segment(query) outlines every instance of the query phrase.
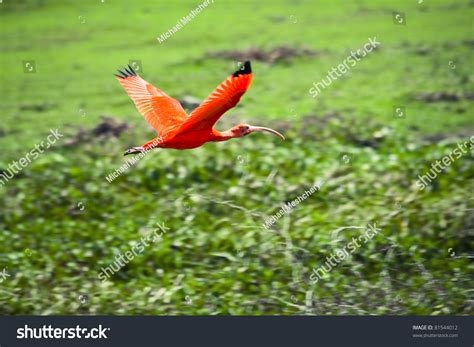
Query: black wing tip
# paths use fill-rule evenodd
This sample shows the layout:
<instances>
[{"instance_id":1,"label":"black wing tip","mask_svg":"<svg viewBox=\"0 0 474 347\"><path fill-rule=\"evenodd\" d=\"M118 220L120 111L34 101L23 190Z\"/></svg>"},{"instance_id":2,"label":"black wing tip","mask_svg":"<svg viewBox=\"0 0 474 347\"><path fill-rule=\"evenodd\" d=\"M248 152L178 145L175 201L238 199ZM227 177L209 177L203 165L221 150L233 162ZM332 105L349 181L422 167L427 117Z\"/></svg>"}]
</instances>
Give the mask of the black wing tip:
<instances>
[{"instance_id":1,"label":"black wing tip","mask_svg":"<svg viewBox=\"0 0 474 347\"><path fill-rule=\"evenodd\" d=\"M125 79L129 77L137 76L137 74L134 70L130 65L127 65L127 67L123 67L122 70L117 70L119 74L120 75L114 74L114 76L115 76L122 79ZM128 66L128 70L127 68Z\"/></svg>"},{"instance_id":2,"label":"black wing tip","mask_svg":"<svg viewBox=\"0 0 474 347\"><path fill-rule=\"evenodd\" d=\"M240 75L245 75L250 74L252 73L250 61L245 61L235 73L234 71L233 77L237 77Z\"/></svg>"}]
</instances>

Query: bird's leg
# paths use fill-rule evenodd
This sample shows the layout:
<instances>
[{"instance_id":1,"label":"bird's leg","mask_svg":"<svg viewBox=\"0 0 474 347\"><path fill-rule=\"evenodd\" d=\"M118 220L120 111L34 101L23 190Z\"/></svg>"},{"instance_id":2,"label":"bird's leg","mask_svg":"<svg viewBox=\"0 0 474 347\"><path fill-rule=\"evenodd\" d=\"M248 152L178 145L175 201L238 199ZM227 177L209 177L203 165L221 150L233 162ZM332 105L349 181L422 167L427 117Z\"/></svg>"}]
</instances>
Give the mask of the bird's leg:
<instances>
[{"instance_id":1,"label":"bird's leg","mask_svg":"<svg viewBox=\"0 0 474 347\"><path fill-rule=\"evenodd\" d=\"M132 147L132 148L127 150L124 154L124 156L133 154L143 152L147 150L143 147Z\"/></svg>"},{"instance_id":2,"label":"bird's leg","mask_svg":"<svg viewBox=\"0 0 474 347\"><path fill-rule=\"evenodd\" d=\"M143 149L148 151L149 150L160 147L163 143L163 137L161 136L158 137L146 143L142 146Z\"/></svg>"}]
</instances>

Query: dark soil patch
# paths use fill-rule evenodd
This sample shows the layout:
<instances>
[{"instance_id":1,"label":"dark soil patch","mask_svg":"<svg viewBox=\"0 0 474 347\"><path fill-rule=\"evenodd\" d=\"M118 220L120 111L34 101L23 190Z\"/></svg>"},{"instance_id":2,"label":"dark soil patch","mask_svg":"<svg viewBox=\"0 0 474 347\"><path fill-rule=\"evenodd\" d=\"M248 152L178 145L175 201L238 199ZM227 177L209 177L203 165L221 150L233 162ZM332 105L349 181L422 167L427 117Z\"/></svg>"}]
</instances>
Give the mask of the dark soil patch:
<instances>
[{"instance_id":1,"label":"dark soil patch","mask_svg":"<svg viewBox=\"0 0 474 347\"><path fill-rule=\"evenodd\" d=\"M95 127L91 129L79 129L79 131L69 139L65 143L66 146L73 146L82 143L86 143L94 141L103 141L107 140L111 138L118 138L121 134L129 129L130 125L124 122L119 121L115 118L106 116L102 116L101 122Z\"/></svg>"},{"instance_id":2,"label":"dark soil patch","mask_svg":"<svg viewBox=\"0 0 474 347\"><path fill-rule=\"evenodd\" d=\"M413 50L416 55L425 56L427 55L433 50L427 47L420 47Z\"/></svg>"},{"instance_id":3,"label":"dark soil patch","mask_svg":"<svg viewBox=\"0 0 474 347\"><path fill-rule=\"evenodd\" d=\"M281 23L287 21L287 17L281 16L270 16L272 17L267 17L267 18L270 22L277 23Z\"/></svg>"},{"instance_id":4,"label":"dark soil patch","mask_svg":"<svg viewBox=\"0 0 474 347\"><path fill-rule=\"evenodd\" d=\"M278 62L288 60L297 57L312 57L317 55L316 51L306 48L297 48L286 46L279 46L267 51L256 48L251 48L244 50L212 52L208 53L208 57L230 59L238 61L253 60L264 62L272 64Z\"/></svg>"},{"instance_id":5,"label":"dark soil patch","mask_svg":"<svg viewBox=\"0 0 474 347\"><path fill-rule=\"evenodd\" d=\"M336 112L329 112L321 116L309 115L304 117L300 126L298 132L302 138L314 140L320 140L338 137L342 142L351 143L356 146L361 147L379 148L381 144L385 141L390 134L391 130L382 124L377 122L357 121L343 117L342 115Z\"/></svg>"},{"instance_id":6,"label":"dark soil patch","mask_svg":"<svg viewBox=\"0 0 474 347\"><path fill-rule=\"evenodd\" d=\"M23 111L44 112L50 109L54 108L55 105L46 103L42 104L22 104L19 106L19 110L22 111Z\"/></svg>"},{"instance_id":7,"label":"dark soil patch","mask_svg":"<svg viewBox=\"0 0 474 347\"><path fill-rule=\"evenodd\" d=\"M462 43L467 46L470 47L474 47L474 40L464 40Z\"/></svg>"},{"instance_id":8,"label":"dark soil patch","mask_svg":"<svg viewBox=\"0 0 474 347\"><path fill-rule=\"evenodd\" d=\"M459 132L453 133L437 133L424 136L422 138L423 141L430 144L438 143L445 140L451 140L454 142L458 142L460 138L465 140L465 141L471 137L473 133L472 129L469 130L464 130Z\"/></svg>"},{"instance_id":9,"label":"dark soil patch","mask_svg":"<svg viewBox=\"0 0 474 347\"><path fill-rule=\"evenodd\" d=\"M458 94L446 92L437 92L433 93L423 93L419 94L414 98L417 100L427 102L429 103L434 102L457 102L461 100L462 99L474 100L474 93L471 93L467 92L463 94Z\"/></svg>"},{"instance_id":10,"label":"dark soil patch","mask_svg":"<svg viewBox=\"0 0 474 347\"><path fill-rule=\"evenodd\" d=\"M199 99L195 97L188 95L182 96L179 100L182 106L188 113L196 108L201 104L202 100Z\"/></svg>"}]
</instances>

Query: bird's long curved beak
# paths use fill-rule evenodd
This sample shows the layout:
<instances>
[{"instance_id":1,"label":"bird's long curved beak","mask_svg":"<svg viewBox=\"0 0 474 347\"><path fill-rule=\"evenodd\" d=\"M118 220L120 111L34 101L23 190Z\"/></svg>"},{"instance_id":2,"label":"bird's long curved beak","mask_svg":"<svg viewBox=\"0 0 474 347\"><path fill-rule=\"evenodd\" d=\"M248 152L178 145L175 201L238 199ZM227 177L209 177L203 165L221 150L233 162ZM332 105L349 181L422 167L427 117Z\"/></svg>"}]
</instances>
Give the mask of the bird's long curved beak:
<instances>
[{"instance_id":1,"label":"bird's long curved beak","mask_svg":"<svg viewBox=\"0 0 474 347\"><path fill-rule=\"evenodd\" d=\"M274 130L270 128L255 126L251 126L249 130L250 130L250 132L256 131L259 132L268 132L273 134L279 137L283 140L285 140L285 137L280 133L275 130Z\"/></svg>"}]
</instances>

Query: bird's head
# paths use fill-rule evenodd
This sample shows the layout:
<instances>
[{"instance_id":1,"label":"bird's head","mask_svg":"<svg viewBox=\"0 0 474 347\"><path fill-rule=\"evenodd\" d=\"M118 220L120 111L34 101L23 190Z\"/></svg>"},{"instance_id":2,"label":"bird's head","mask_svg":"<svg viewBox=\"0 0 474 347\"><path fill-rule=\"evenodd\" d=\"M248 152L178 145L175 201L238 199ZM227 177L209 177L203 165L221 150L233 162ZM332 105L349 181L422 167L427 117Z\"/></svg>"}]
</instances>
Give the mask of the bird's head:
<instances>
[{"instance_id":1,"label":"bird's head","mask_svg":"<svg viewBox=\"0 0 474 347\"><path fill-rule=\"evenodd\" d=\"M256 126L252 126L248 124L240 124L230 129L231 134L234 135L231 137L242 137L247 135L253 132L266 132L271 133L279 137L283 140L285 140L285 137L277 131L270 128Z\"/></svg>"}]
</instances>

